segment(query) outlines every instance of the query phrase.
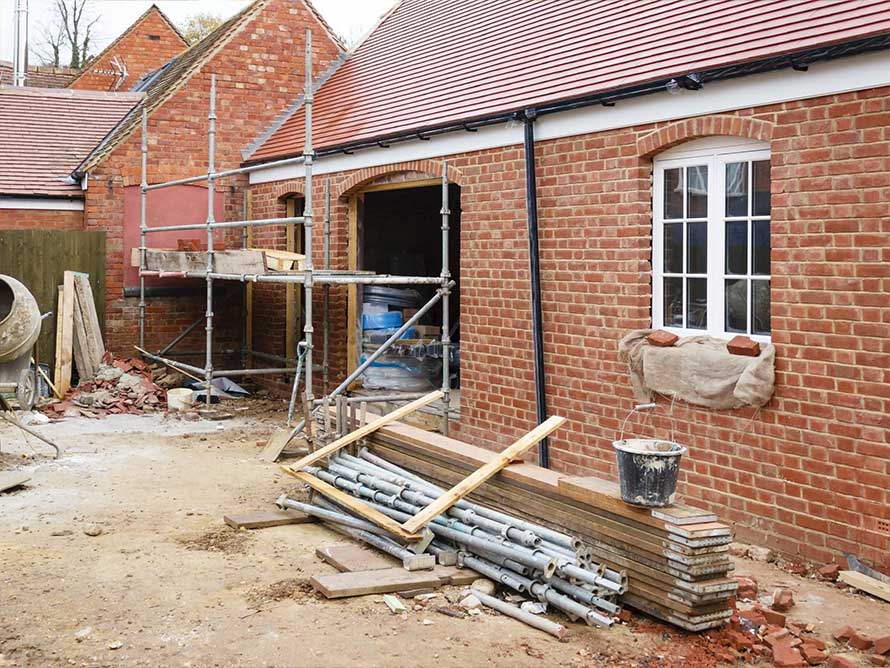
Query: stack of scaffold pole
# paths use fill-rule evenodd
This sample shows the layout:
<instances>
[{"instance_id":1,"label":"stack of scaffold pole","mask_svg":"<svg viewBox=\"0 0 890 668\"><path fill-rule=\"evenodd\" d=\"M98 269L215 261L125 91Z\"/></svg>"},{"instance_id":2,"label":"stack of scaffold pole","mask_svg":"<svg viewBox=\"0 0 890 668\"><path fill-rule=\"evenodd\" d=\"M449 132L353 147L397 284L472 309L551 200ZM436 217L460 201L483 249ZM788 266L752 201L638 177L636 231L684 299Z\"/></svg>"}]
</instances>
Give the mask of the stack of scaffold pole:
<instances>
[{"instance_id":1,"label":"stack of scaffold pole","mask_svg":"<svg viewBox=\"0 0 890 668\"><path fill-rule=\"evenodd\" d=\"M403 561L406 565L417 562L417 554L434 555L437 562L468 568L516 592L566 614L570 619L601 627L609 627L620 610L619 597L627 591L628 581L626 573L600 563L578 537L521 518L502 509L503 505L496 502L484 505L462 498L429 522L419 541L408 542L379 525L357 515L338 495L321 493L307 503L284 497L278 499L279 506L302 511L336 527L354 538ZM355 499L403 526L448 491L364 448L358 457L341 452L330 456L325 466L303 466L302 472Z\"/></svg>"},{"instance_id":2,"label":"stack of scaffold pole","mask_svg":"<svg viewBox=\"0 0 890 668\"><path fill-rule=\"evenodd\" d=\"M581 544L573 549L588 562L603 565L611 572L626 572L629 588L619 599L626 605L693 632L723 625L732 614L731 600L738 586L730 576L733 566L728 550L732 538L730 528L711 513L680 504L658 509L639 508L623 503L617 485L595 477L573 477L530 464L513 463L473 492L472 500L507 510L511 514L581 540ZM450 486L495 457L491 451L397 422L375 432L368 441L372 454L441 486Z\"/></svg>"}]
</instances>

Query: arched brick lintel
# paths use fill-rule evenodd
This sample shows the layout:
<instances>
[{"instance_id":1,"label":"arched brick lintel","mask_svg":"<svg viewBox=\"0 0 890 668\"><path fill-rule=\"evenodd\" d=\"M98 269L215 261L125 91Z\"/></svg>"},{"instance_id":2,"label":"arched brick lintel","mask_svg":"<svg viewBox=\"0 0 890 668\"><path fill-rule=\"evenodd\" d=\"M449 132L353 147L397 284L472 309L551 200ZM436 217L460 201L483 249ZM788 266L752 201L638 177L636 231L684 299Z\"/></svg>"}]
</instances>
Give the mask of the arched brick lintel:
<instances>
[{"instance_id":1,"label":"arched brick lintel","mask_svg":"<svg viewBox=\"0 0 890 668\"><path fill-rule=\"evenodd\" d=\"M302 180L290 179L292 180L282 181L275 184L273 190L273 197L277 200L291 196L298 195L296 196L304 195L305 191Z\"/></svg>"},{"instance_id":2,"label":"arched brick lintel","mask_svg":"<svg viewBox=\"0 0 890 668\"><path fill-rule=\"evenodd\" d=\"M638 155L643 158L649 158L676 145L690 140L711 136L734 136L770 142L773 136L774 124L763 120L733 115L711 115L686 119L667 124L637 140Z\"/></svg>"},{"instance_id":3,"label":"arched brick lintel","mask_svg":"<svg viewBox=\"0 0 890 668\"><path fill-rule=\"evenodd\" d=\"M336 194L337 198L347 197L353 194L369 183L383 176L404 172L419 172L427 174L433 177L441 177L443 170L443 162L435 160L417 160L364 168L353 173L338 185ZM463 176L460 170L449 164L448 169L449 182L454 184L461 185L463 180Z\"/></svg>"}]
</instances>

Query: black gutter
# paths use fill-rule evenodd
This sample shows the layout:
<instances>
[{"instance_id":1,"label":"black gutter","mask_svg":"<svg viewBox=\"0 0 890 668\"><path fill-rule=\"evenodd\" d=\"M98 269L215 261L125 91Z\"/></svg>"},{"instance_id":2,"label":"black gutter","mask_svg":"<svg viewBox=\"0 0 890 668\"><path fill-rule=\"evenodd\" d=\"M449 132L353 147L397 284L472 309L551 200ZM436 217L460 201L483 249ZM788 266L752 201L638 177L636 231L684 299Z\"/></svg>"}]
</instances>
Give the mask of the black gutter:
<instances>
[{"instance_id":1,"label":"black gutter","mask_svg":"<svg viewBox=\"0 0 890 668\"><path fill-rule=\"evenodd\" d=\"M868 38L810 49L694 73L678 73L674 76L636 85L540 105L535 108L538 116L598 105L611 106L617 101L665 91L669 83L689 77L693 74L701 84L783 69L803 71L811 64L890 48L890 34L883 34ZM381 147L458 131L474 131L478 128L507 122L523 117L523 110L512 110L437 126L423 127L322 149L315 152L318 157L340 154L349 154L358 150ZM241 166L250 166L298 156L302 153L293 153L260 160L245 160Z\"/></svg>"},{"instance_id":2,"label":"black gutter","mask_svg":"<svg viewBox=\"0 0 890 668\"><path fill-rule=\"evenodd\" d=\"M527 222L532 320L536 411L538 424L543 423L547 418L544 354L542 300L540 272L538 217L536 167L535 158L535 135L534 126L537 115L535 109L528 109L523 113L524 129L525 177ZM538 464L544 468L549 468L549 441L546 437L540 441L538 449Z\"/></svg>"}]
</instances>

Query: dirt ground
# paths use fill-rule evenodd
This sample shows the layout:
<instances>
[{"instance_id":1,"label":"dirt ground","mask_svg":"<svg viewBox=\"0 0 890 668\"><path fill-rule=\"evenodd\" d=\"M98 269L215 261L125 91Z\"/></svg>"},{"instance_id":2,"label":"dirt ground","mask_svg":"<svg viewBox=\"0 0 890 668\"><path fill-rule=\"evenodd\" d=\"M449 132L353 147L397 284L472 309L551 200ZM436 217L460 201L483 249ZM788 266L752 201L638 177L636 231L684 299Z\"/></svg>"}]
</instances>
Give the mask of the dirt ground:
<instances>
[{"instance_id":1,"label":"dirt ground","mask_svg":"<svg viewBox=\"0 0 890 668\"><path fill-rule=\"evenodd\" d=\"M65 446L66 456L55 462L43 446L8 426L0 427L0 469L21 469L33 475L26 488L0 495L0 666L363 666L450 666L681 667L715 666L707 635L689 635L640 617L604 631L566 622L572 632L568 642L560 642L510 619L492 614L457 619L435 612L460 590L447 587L423 609L392 615L378 595L328 602L310 590L308 577L334 570L315 557L315 547L345 540L322 526L310 524L236 533L222 524L223 514L268 508L281 492L297 489L276 467L257 460L258 444L274 430L268 415L239 410L232 420L190 422L174 416L112 416L103 420L71 419L38 428ZM797 605L788 617L815 624L822 638L847 622L873 635L890 633L890 606L819 583L787 574L770 565L743 560L737 573L755 577L766 594L779 585L794 589ZM102 529L97 537L84 533L95 526Z\"/></svg>"}]
</instances>

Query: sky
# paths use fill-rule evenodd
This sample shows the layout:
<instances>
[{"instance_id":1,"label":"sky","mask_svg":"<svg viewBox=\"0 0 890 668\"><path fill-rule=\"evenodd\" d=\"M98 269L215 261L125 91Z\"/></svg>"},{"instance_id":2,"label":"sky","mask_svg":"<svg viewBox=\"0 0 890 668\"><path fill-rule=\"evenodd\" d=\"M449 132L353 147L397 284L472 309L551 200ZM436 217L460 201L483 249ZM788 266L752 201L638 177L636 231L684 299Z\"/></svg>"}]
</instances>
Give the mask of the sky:
<instances>
[{"instance_id":1,"label":"sky","mask_svg":"<svg viewBox=\"0 0 890 668\"><path fill-rule=\"evenodd\" d=\"M372 28L380 17L394 5L396 0L314 0L313 4L340 35L352 42ZM94 53L97 53L122 32L153 3L149 0L90 0L92 10L100 17L96 32ZM180 25L190 16L197 13L212 13L227 18L248 4L248 0L156 0L156 4L175 24ZM0 0L0 60L12 60L13 13L15 0ZM41 26L49 21L54 0L29 0L30 32L30 42L34 44ZM31 65L37 62L32 54Z\"/></svg>"}]
</instances>

